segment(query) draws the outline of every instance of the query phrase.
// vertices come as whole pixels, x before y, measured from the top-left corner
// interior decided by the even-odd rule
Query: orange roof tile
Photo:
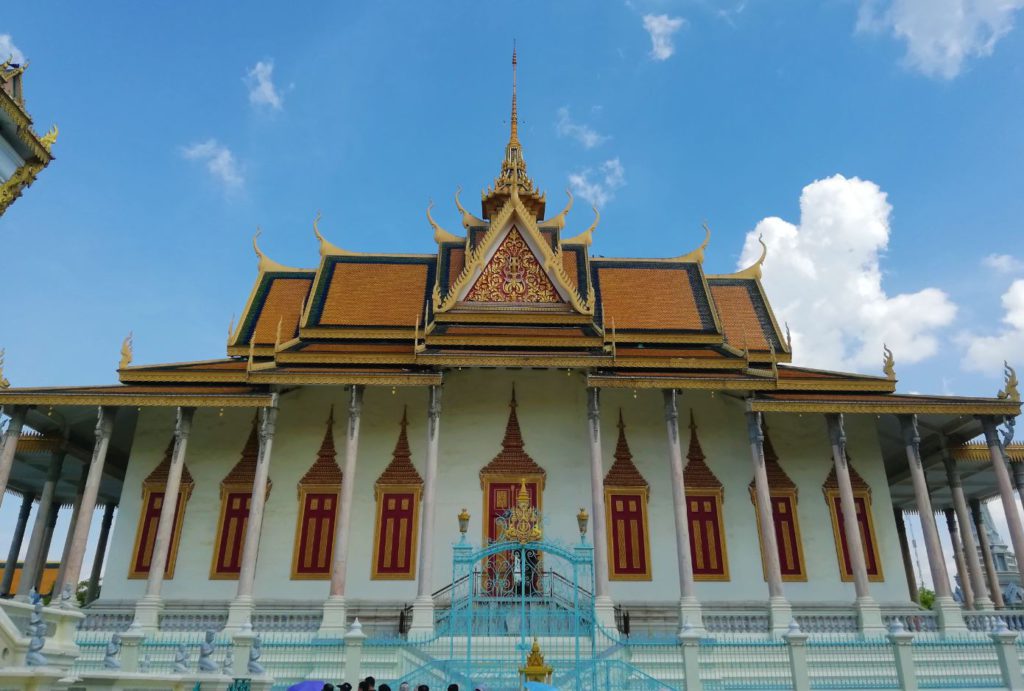
[[[534,475],[546,476],[546,471],[541,467],[525,452],[523,440],[516,412],[517,404],[514,388],[509,406],[510,411],[502,444],[502,449],[497,456],[480,471],[480,477],[490,474],[511,475],[521,476]]]
[[[376,480],[375,487],[402,485],[423,485],[423,480],[411,461],[411,453],[407,437],[407,412],[403,409],[403,416],[400,423],[400,433],[393,454],[392,460]]]
[[[704,328],[691,285],[689,274],[686,269],[669,269],[610,267],[597,267],[597,273],[606,328],[611,328],[613,321],[617,330],[644,329],[673,329],[700,330]]]
[[[312,281],[308,278],[273,278],[251,337],[256,344],[274,344],[276,340],[278,323],[282,323],[281,334],[282,341],[288,340],[297,335],[301,306],[309,291]]]
[[[568,278],[572,287],[578,288],[578,269],[577,264],[578,254],[577,250],[563,249],[561,253],[564,272]]]
[[[710,287],[725,334],[726,342],[738,348],[748,348],[752,350],[769,350],[770,346],[747,287],[740,285],[719,285],[712,283]]]
[[[412,328],[418,318],[422,320],[428,269],[425,264],[375,263],[360,263],[338,262],[334,268],[319,321],[321,325],[370,326],[398,326]]]
[[[687,490],[694,489],[706,489],[721,490],[723,485],[705,462],[705,457],[699,439],[692,409],[690,409],[690,440],[687,456],[688,462],[684,470],[684,485]]]
[[[343,477],[342,471],[338,465],[333,433],[334,421],[334,408],[332,404],[330,411],[323,440],[317,454],[317,458],[298,483],[299,487],[320,486],[340,487]]]
[[[309,353],[379,353],[383,352],[394,353],[408,353],[411,349],[410,345],[403,343],[360,343],[315,343],[305,344],[294,352]]]
[[[176,437],[172,435],[164,454],[163,459],[145,479],[142,484],[152,486],[165,486],[167,481],[171,461]],[[194,481],[188,469],[187,465],[183,463],[180,484],[181,486],[190,488],[194,485]]]
[[[465,267],[465,250],[462,248],[453,248],[449,254],[449,265],[447,286],[452,286]]]
[[[641,487],[645,489],[649,489],[649,484],[638,470],[633,462],[632,457],[625,434],[625,426],[620,408],[618,427],[619,432],[616,449],[614,456],[615,460],[604,478],[604,487]]]

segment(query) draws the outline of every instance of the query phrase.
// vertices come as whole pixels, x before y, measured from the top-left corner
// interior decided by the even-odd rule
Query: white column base
[[[254,607],[254,602],[252,596],[237,596],[229,605],[227,622],[225,626],[225,631],[234,632],[242,630],[246,628],[251,628],[251,624]]]
[[[594,605],[596,622],[607,630],[613,632],[617,630],[615,618],[614,605],[612,599],[607,595],[595,597]]]
[[[979,611],[986,611],[993,610],[995,607],[993,601],[986,595],[979,596],[975,594],[973,605],[974,610]]]
[[[433,635],[434,631],[434,603],[431,596],[427,595],[418,597],[414,602],[412,608],[413,609],[412,620],[408,634],[409,638],[420,637],[428,637]]]
[[[881,609],[877,602],[870,596],[858,598],[855,604],[858,614],[859,627],[862,634],[869,635],[881,635],[888,632],[883,622]]]
[[[146,637],[145,633],[133,624],[128,630],[121,634],[121,650],[120,655],[121,671],[129,673],[134,673],[139,671],[140,652],[140,647]]]
[[[774,597],[769,599],[769,627],[770,631],[773,636],[781,636],[789,632],[789,624],[793,619],[791,606],[787,599],[783,597]]]
[[[136,602],[134,618],[132,628],[146,634],[157,633],[159,622],[159,617],[163,610],[164,606],[162,599],[159,595],[147,595]]]
[[[688,631],[702,636],[705,632],[702,615],[702,608],[700,602],[694,597],[682,597],[679,604],[680,610],[680,636]]]
[[[318,633],[319,638],[340,638],[344,636],[347,630],[346,625],[347,607],[345,597],[338,595],[331,595],[324,603],[322,621]]]
[[[966,625],[960,605],[951,597],[946,596],[944,597],[936,597],[933,606],[933,610],[937,612],[939,621],[940,630],[944,633],[959,633],[968,631]]]

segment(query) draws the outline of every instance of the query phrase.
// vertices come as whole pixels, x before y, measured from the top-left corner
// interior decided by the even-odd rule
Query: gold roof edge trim
[[[160,394],[72,393],[21,393],[14,391],[0,392],[0,404],[33,405],[129,406],[144,407],[164,407],[171,406],[194,407],[262,407],[272,404],[273,394]]]
[[[954,401],[949,403],[902,401],[881,401],[875,402],[831,400],[807,401],[781,401],[754,399],[750,404],[750,411],[755,412],[860,413],[873,414],[891,413],[896,414],[908,414],[917,413],[994,415],[1019,414],[1019,404],[1007,404],[996,401],[985,402]]]

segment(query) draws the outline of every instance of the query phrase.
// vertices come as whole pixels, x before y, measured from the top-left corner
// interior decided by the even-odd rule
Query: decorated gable
[[[465,297],[467,302],[559,303],[563,301],[551,280],[543,269],[536,256],[517,227],[512,226]]]

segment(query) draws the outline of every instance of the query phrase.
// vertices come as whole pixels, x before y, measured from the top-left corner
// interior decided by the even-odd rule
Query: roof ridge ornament
[[[40,138],[40,142],[47,152],[51,152],[52,146],[56,143],[59,133],[59,128],[55,122],[50,129]]]
[[[445,242],[462,242],[465,238],[460,238],[441,227],[433,218],[431,213],[434,203],[430,198],[426,213],[427,218],[434,231],[433,240],[438,244]]]
[[[133,357],[133,333],[130,331],[123,341],[120,350],[120,359],[118,369],[125,369],[131,364]]]
[[[763,235],[758,235],[758,241],[762,247],[761,255],[751,266],[729,275],[726,277],[733,278],[752,278],[760,281],[762,275],[762,267],[767,255],[767,246],[763,239]]]
[[[487,225],[487,222],[473,215],[466,210],[461,203],[460,196],[462,189],[461,185],[457,187],[455,194],[455,203],[462,217],[462,225],[467,230],[474,226],[478,227]]]
[[[600,214],[596,205],[591,205],[595,215],[595,218],[591,225],[583,232],[562,242],[561,244],[582,244],[587,247],[591,246],[594,232],[600,221]]]
[[[1009,365],[1004,359],[1004,386],[997,394],[997,398],[1017,402],[1021,401],[1018,378],[1014,368]]]
[[[540,224],[547,228],[554,228],[560,231],[565,227],[566,218],[573,206],[574,198],[569,187],[565,189],[568,199],[567,203],[563,210],[558,214],[550,219],[549,219]]]
[[[319,253],[322,258],[329,255],[354,256],[356,253],[342,248],[328,241],[322,234],[319,229],[318,224],[323,214],[318,210],[313,222],[313,227],[314,233],[319,243]]]
[[[883,363],[883,372],[888,379],[892,381],[896,381],[895,363],[892,350],[883,342],[883,352],[884,356]]]
[[[705,237],[701,244],[695,249],[687,253],[676,258],[677,261],[688,262],[696,262],[702,264],[705,257],[705,251],[709,244],[711,236],[711,230],[706,220],[702,222],[702,227],[705,232]]]
[[[252,240],[253,248],[258,258],[258,270],[263,273],[280,271],[289,272],[299,270],[292,267],[286,266],[267,257],[258,244],[258,239],[262,233],[262,228],[258,226]]]
[[[10,382],[4,377],[3,368],[4,370],[5,349],[0,348],[0,389],[6,389],[10,387]]]

